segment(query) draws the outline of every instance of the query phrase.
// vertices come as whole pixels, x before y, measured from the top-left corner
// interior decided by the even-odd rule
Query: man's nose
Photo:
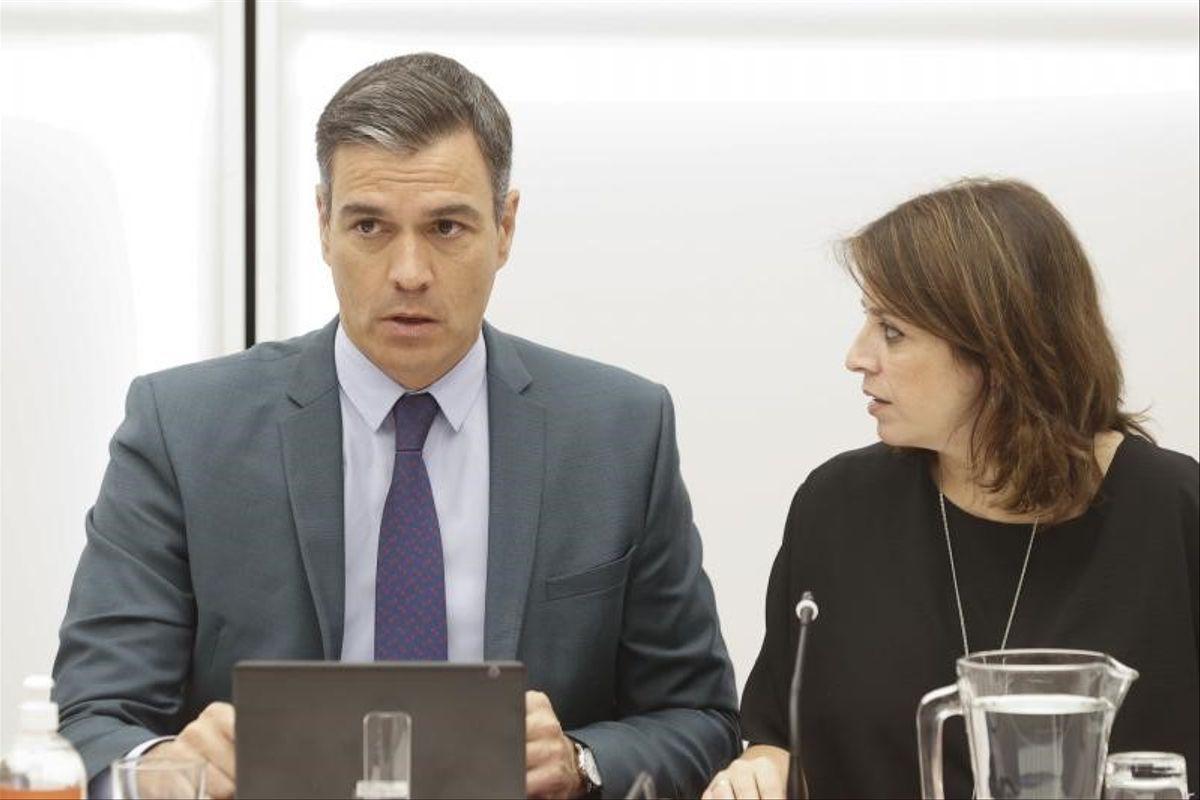
[[[389,270],[389,277],[397,289],[406,292],[419,292],[425,290],[432,283],[433,274],[430,254],[419,236],[412,235],[399,237],[390,255]]]

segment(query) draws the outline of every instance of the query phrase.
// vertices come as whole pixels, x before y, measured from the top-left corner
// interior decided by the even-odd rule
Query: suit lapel
[[[340,657],[344,622],[344,541],[342,439],[340,404],[333,354],[336,319],[318,334],[301,356],[287,394],[298,409],[280,423],[285,474],[303,563],[312,595],[326,660],[335,660]]]
[[[490,660],[511,660],[516,658],[534,559],[544,477],[545,409],[524,394],[532,379],[509,338],[485,324],[484,334],[488,352],[488,383],[490,462],[490,486],[484,658]]]

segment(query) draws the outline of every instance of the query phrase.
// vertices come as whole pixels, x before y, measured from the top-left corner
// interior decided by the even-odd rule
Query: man
[[[75,577],[55,668],[63,732],[81,752],[93,777],[125,752],[147,750],[150,757],[204,757],[213,796],[230,796],[235,786],[231,668],[242,658],[520,660],[528,670],[527,791],[532,796],[622,795],[642,769],[670,796],[698,796],[710,775],[736,755],[738,744],[733,680],[679,467],[671,402],[664,389],[622,371],[556,352],[499,332],[482,321],[494,279],[509,254],[520,196],[508,188],[512,138],[507,114],[485,83],[451,59],[420,53],[380,62],[350,79],[327,105],[318,124],[318,214],[323,255],[332,272],[340,309],[338,320],[306,336],[134,380],[98,501],[87,517],[88,540]]]

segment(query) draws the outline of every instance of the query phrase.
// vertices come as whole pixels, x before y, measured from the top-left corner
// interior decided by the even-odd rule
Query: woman
[[[765,640],[743,695],[743,729],[750,749],[711,782],[706,798],[782,796],[787,775],[787,700],[797,636],[794,610],[803,590],[812,589],[822,610],[808,640],[802,709],[804,778],[813,797],[920,796],[914,712],[923,693],[955,681],[955,660],[967,651],[1035,646],[1106,651],[1142,673],[1115,719],[1110,750],[1166,750],[1186,755],[1192,792],[1200,769],[1198,758],[1198,519],[1200,467],[1194,459],[1155,446],[1136,415],[1120,409],[1123,375],[1101,314],[1091,268],[1069,225],[1042,194],[1019,182],[971,180],[907,201],[845,242],[848,269],[862,290],[865,324],[850,348],[845,366],[860,375],[881,443],[835,457],[814,471],[795,494],[768,587]],[[950,720],[945,736],[947,796],[971,797],[973,785],[961,720]]]

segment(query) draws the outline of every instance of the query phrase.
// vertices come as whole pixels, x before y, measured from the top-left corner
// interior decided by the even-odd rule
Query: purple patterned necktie
[[[430,394],[406,394],[397,401],[392,412],[396,430],[396,448],[392,478],[386,500],[380,529],[376,578],[374,652],[375,660],[447,660],[447,629],[443,556],[439,525],[422,449],[431,424],[438,412],[437,401]]]

